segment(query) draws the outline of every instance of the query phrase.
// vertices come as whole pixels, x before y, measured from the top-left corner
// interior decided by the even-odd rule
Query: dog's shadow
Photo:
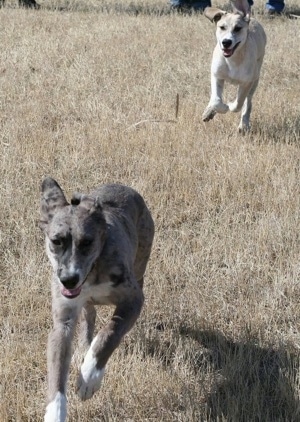
[[[277,143],[292,144],[299,145],[300,123],[300,116],[295,114],[290,113],[289,115],[283,117],[273,121],[266,120],[263,122],[256,120],[251,129],[250,136],[253,135],[258,136],[260,142],[270,142]]]
[[[294,386],[297,384],[300,356],[286,351],[282,349],[262,348],[257,345],[253,338],[243,342],[235,342],[227,339],[220,332],[205,330],[196,330],[186,326],[181,326],[179,334],[183,342],[189,338],[196,342],[199,346],[199,356],[188,362],[193,365],[193,371],[206,371],[209,365],[208,372],[217,374],[216,378],[206,400],[207,406],[207,419],[217,421],[222,420],[243,422],[262,421],[266,422],[283,421],[295,422],[300,420],[300,401]],[[171,344],[159,345],[157,337],[148,343],[146,353],[159,359],[166,368],[172,364],[172,356],[173,352]]]

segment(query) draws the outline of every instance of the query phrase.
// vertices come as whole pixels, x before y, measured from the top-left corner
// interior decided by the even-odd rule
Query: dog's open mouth
[[[82,287],[82,285],[74,289],[68,289],[64,287],[61,288],[61,294],[67,298],[71,298],[69,299],[76,298],[80,294]]]
[[[232,48],[224,48],[222,49],[224,57],[229,58],[227,57],[231,57],[236,49],[240,43],[238,43]]]
[[[73,289],[69,289],[64,286],[61,283],[61,294],[65,297],[71,299],[75,298],[80,295],[82,288],[88,277],[88,276],[93,270],[95,266],[95,264],[94,262],[90,270],[81,284],[81,285]]]

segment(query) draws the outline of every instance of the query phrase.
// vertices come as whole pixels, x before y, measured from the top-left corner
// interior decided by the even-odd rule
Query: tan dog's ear
[[[251,8],[248,2],[248,0],[231,0],[231,2],[233,9],[234,12],[242,13],[244,17],[246,22],[247,22],[250,20]]]
[[[41,190],[42,195],[41,196],[41,209],[40,207],[41,212],[40,225],[41,229],[45,229],[46,226],[51,220],[53,218],[54,212],[57,208],[61,208],[68,205],[68,203],[61,188],[55,180],[47,176],[42,183]]]
[[[204,14],[211,22],[216,23],[220,20],[223,15],[227,13],[227,12],[215,7],[206,7],[204,11]]]

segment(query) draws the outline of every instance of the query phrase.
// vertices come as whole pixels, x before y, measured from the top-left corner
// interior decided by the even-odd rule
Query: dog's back
[[[97,198],[102,207],[104,217],[109,228],[109,234],[107,240],[107,253],[112,256],[111,248],[118,248],[118,254],[125,252],[127,256],[131,256],[135,257],[133,264],[136,278],[142,286],[143,277],[150,254],[154,233],[154,224],[150,213],[141,195],[133,189],[124,185],[112,184],[101,186],[92,192],[91,196]],[[131,254],[128,253],[130,248],[134,248]],[[105,259],[105,250],[103,259]]]
[[[100,186],[90,193],[90,196],[97,198],[101,205],[103,210],[107,215],[107,217],[112,216],[117,213],[121,216],[123,215],[132,219],[132,221],[136,223],[140,217],[145,211],[147,208],[143,199],[140,194],[133,189],[127,186],[116,184],[108,184],[106,185],[102,185]]]
[[[249,39],[254,41],[255,42],[257,50],[257,59],[261,58],[262,59],[263,59],[265,52],[266,43],[267,41],[266,34],[263,27],[256,19],[252,18],[250,20],[249,27],[249,31],[248,35]]]

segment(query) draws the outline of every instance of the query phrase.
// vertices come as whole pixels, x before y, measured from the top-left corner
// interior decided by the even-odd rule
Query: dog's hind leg
[[[240,85],[238,87],[237,95],[236,99],[228,104],[230,112],[240,112],[244,104],[245,100],[249,93],[252,86],[252,81],[251,83]]]
[[[72,360],[72,364],[77,367],[80,367],[84,356],[89,348],[93,339],[96,317],[96,311],[94,305],[91,303],[86,303],[82,309],[79,320],[78,335],[78,347],[76,347],[73,353]]]
[[[251,87],[247,97],[246,97],[242,110],[240,123],[238,129],[240,133],[243,133],[250,130],[250,116],[252,109],[252,98],[256,89],[258,85],[258,80],[254,81]]]
[[[94,305],[91,303],[87,303],[82,309],[79,321],[79,344],[81,349],[86,349],[90,346],[93,339],[95,325],[96,315],[96,311]]]

